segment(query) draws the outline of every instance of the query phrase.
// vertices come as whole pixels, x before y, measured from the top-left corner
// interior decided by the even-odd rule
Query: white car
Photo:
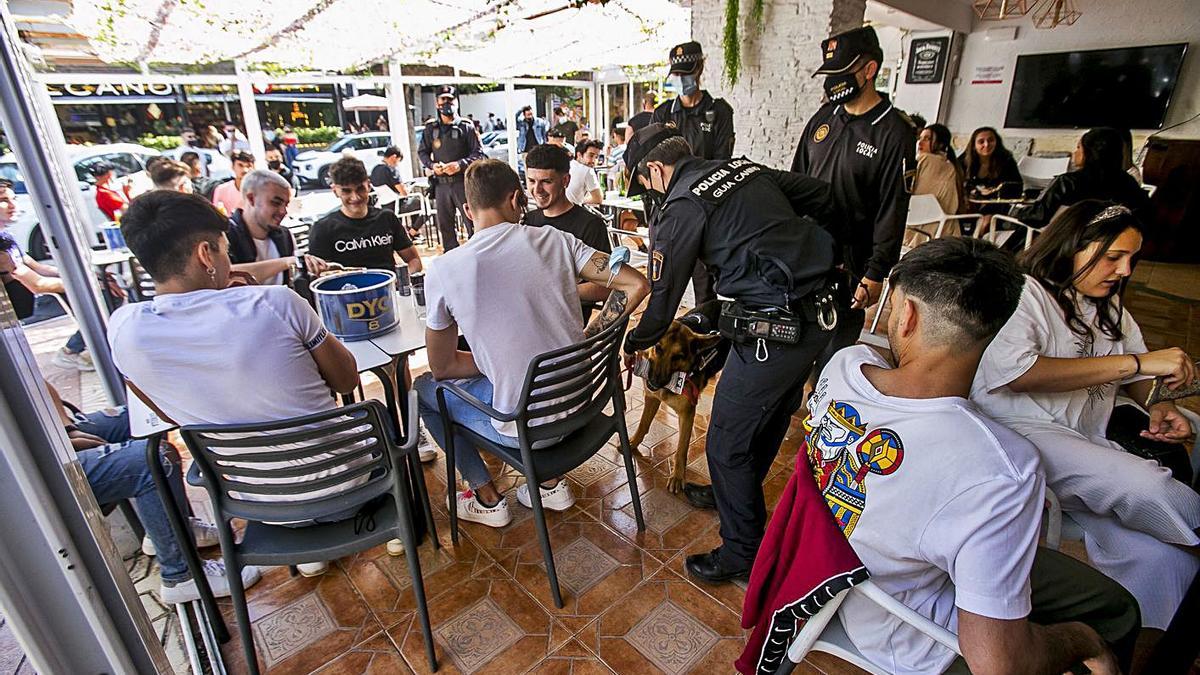
[[[382,161],[383,152],[392,144],[390,132],[370,132],[369,133],[345,135],[335,141],[324,150],[310,150],[302,152],[296,157],[292,168],[303,184],[318,184],[323,187],[331,187],[328,175],[329,168],[336,161],[346,155],[354,156],[361,160],[369,171]]]
[[[145,164],[152,157],[160,155],[159,151],[135,144],[119,143],[92,146],[68,145],[66,151],[82,194],[86,214],[85,231],[90,245],[104,244],[99,227],[109,220],[98,207],[95,196],[94,178],[91,174],[92,167],[103,162],[113,166],[117,187],[129,183],[131,194],[139,194],[153,187],[145,171]],[[27,253],[36,259],[43,260],[51,257],[46,234],[40,226],[23,176],[13,154],[0,155],[0,178],[12,181],[17,211],[14,221],[5,229]]]
[[[484,153],[488,158],[501,160],[507,162],[509,158],[508,147],[508,139],[506,131],[495,131],[491,132],[487,132],[481,136],[481,143]]]
[[[178,161],[185,152],[196,152],[202,158],[206,177],[216,180],[225,180],[233,178],[232,165],[230,159],[216,150],[205,148],[180,146],[166,151],[162,154]]]

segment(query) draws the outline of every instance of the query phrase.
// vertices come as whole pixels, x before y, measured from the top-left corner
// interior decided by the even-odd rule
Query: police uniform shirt
[[[853,273],[874,281],[883,281],[899,257],[910,197],[906,183],[915,173],[915,128],[882,94],[882,101],[865,115],[850,115],[841,104],[826,103],[808,122],[793,161],[792,170],[818,178],[831,184],[833,203],[844,219],[842,244],[848,255],[847,265]]]
[[[432,168],[435,163],[448,163],[457,161],[464,170],[471,163],[485,158],[481,145],[478,133],[470,120],[459,118],[450,123],[443,123],[440,118],[425,124],[418,155],[423,167]],[[447,178],[461,178],[463,172]]]
[[[807,176],[770,169],[742,158],[733,160],[685,159],[676,164],[666,200],[651,225],[650,299],[642,318],[626,339],[625,351],[631,352],[651,347],[665,333],[674,317],[698,258],[716,272],[716,292],[755,306],[787,307],[790,302],[818,288],[835,263],[835,239],[822,224],[831,216],[828,185]],[[786,292],[780,285],[793,284]]]
[[[697,106],[689,108],[684,106],[678,97],[664,102],[657,106],[652,115],[651,123],[662,123],[673,122],[692,148],[692,154],[703,159],[728,159],[732,157],[734,141],[733,110],[724,99],[714,99],[706,90]]]
[[[347,267],[393,270],[396,263],[393,253],[412,247],[412,243],[400,220],[393,212],[371,207],[364,218],[349,218],[339,209],[317,221],[311,228],[308,252],[327,261],[335,262]]]

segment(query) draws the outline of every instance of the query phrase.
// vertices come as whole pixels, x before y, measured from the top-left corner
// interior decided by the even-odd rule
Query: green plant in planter
[[[736,84],[740,75],[741,63],[741,42],[739,32],[740,0],[726,0],[725,11],[725,20],[722,44],[726,76],[730,84]],[[752,0],[749,18],[751,23],[756,31],[762,31],[765,0]]]

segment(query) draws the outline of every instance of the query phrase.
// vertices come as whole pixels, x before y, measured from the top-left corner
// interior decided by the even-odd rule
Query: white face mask
[[[681,75],[675,74],[669,76],[668,81],[672,86],[675,89],[685,96],[693,94],[699,89],[697,76],[691,75]]]

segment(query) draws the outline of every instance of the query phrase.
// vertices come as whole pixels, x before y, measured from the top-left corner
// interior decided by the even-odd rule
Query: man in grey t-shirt
[[[571,235],[552,228],[519,225],[525,210],[525,196],[516,173],[504,162],[485,160],[472,164],[466,172],[466,200],[478,232],[471,240],[430,263],[425,283],[428,305],[426,342],[431,373],[415,380],[425,426],[441,446],[446,446],[436,395],[437,381],[451,379],[481,400],[506,414],[516,408],[530,361],[539,354],[584,340],[584,328],[579,311],[580,300],[600,300],[613,290],[607,310],[597,318],[611,320],[634,310],[649,292],[649,282],[633,268],[624,265],[610,281],[607,254],[597,252]],[[477,449],[464,435],[455,438],[457,466],[471,489],[457,495],[459,517],[500,528],[511,520],[506,499],[496,489]],[[495,422],[453,395],[446,398],[451,417],[458,423],[499,444],[518,448],[515,424]],[[565,481],[554,479],[540,487],[544,507],[563,511],[575,502]],[[516,493],[522,505],[530,504],[526,485]],[[458,350],[459,329],[473,351]]]

